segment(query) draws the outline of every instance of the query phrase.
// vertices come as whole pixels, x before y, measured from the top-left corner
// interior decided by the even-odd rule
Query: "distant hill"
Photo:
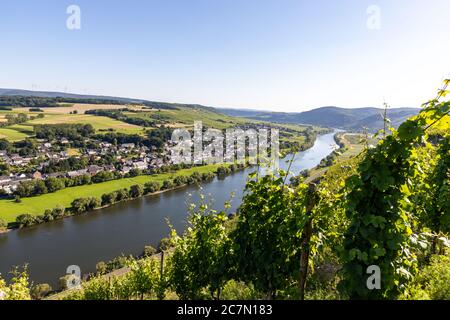
[[[18,96],[48,98],[61,98],[71,100],[96,100],[97,103],[104,101],[107,103],[114,101],[117,103],[132,104],[142,104],[154,108],[169,109],[183,107],[206,110],[232,116],[272,122],[301,124],[323,126],[356,131],[360,131],[367,127],[369,131],[373,132],[383,128],[382,109],[374,108],[341,108],[332,106],[319,108],[308,111],[297,113],[274,112],[246,109],[214,108],[196,104],[186,104],[159,102],[137,99],[119,97],[95,95],[87,95],[57,92],[34,91],[15,89],[0,89],[0,97],[5,96]],[[393,108],[388,110],[388,117],[391,121],[391,125],[396,127],[408,118],[418,113],[419,109],[413,108]]]
[[[119,102],[128,103],[137,103],[145,101],[140,99],[134,99],[118,97],[105,96],[95,95],[86,95],[69,93],[57,92],[39,91],[35,91],[16,89],[4,89],[0,88],[0,96],[26,96],[46,98],[57,98],[80,99],[87,99],[110,100],[114,100]]]
[[[123,104],[142,104],[154,108],[167,109],[171,109],[179,107],[183,107],[199,109],[203,108],[211,111],[215,111],[215,108],[194,104],[185,104],[150,101],[142,99],[138,99],[97,95],[88,95],[68,93],[44,91],[34,91],[18,89],[4,89],[0,88],[0,97],[11,96],[15,97],[17,96],[26,97],[49,98],[61,98],[66,99],[70,102],[75,102],[79,99],[79,102],[90,100],[89,102],[101,103],[103,100],[106,105],[112,102]]]
[[[383,109],[373,108],[356,108],[322,107],[315,109],[299,113],[293,113],[273,112],[253,110],[229,109],[219,109],[219,111],[227,115],[235,116],[267,121],[285,123],[306,124],[358,131],[368,128],[372,132],[377,131],[383,127]],[[387,116],[391,121],[391,125],[396,127],[408,118],[418,113],[420,109],[412,108],[392,108],[388,110]]]

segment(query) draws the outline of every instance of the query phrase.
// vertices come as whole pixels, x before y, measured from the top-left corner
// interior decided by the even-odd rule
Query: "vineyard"
[[[287,172],[264,175],[252,174],[247,183],[245,196],[237,213],[228,213],[229,203],[220,213],[212,210],[207,198],[190,207],[189,228],[181,235],[172,228],[169,246],[164,249],[163,259],[128,259],[129,272],[116,277],[106,277],[100,274],[65,295],[65,299],[107,300],[112,299],[331,299],[450,299],[450,238],[450,128],[449,123],[450,101],[446,100],[450,80],[446,80],[437,97],[423,104],[421,112],[403,123],[397,130],[389,127],[389,120],[385,118],[385,129],[378,133],[379,142],[373,146],[369,145],[358,155],[338,162],[312,181],[291,183]],[[0,278],[0,299],[27,299],[39,297],[28,281],[27,273],[16,270],[16,274],[9,285]]]

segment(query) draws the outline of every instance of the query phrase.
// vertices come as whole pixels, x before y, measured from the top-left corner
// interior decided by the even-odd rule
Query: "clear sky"
[[[433,96],[442,80],[450,75],[450,0],[444,0],[244,0],[70,0],[0,0],[0,87],[121,96],[171,102],[197,103],[219,107],[238,107],[285,111],[300,111],[322,106],[358,107],[381,106],[384,100],[396,107],[416,107]],[[67,7],[74,4],[81,8],[81,30],[70,30],[66,27]],[[374,12],[366,13],[370,5],[379,6],[381,19],[374,20]],[[368,22],[379,21],[379,29],[368,28]]]

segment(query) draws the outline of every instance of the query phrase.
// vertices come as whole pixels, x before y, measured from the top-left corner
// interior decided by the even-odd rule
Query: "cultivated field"
[[[59,107],[46,108],[42,108],[45,114],[69,114],[72,112],[77,111],[78,114],[84,114],[87,110],[100,109],[122,109],[126,108],[136,110],[141,110],[142,106],[127,105],[107,104],[87,104],[77,103],[73,104],[61,103]],[[17,112],[21,112],[26,113],[29,111],[29,108],[16,108]]]
[[[46,113],[44,118],[31,120],[25,123],[9,126],[4,128],[0,128],[0,138],[4,138],[13,141],[22,140],[33,135],[34,134],[33,125],[42,124],[64,124],[62,123],[73,124],[77,123],[84,124],[90,124],[98,131],[114,130],[121,133],[130,134],[143,134],[144,128],[136,125],[130,124],[106,117],[81,114],[62,114]],[[37,113],[23,112],[30,116],[36,116]],[[0,117],[4,117],[6,113],[0,113]],[[12,113],[19,113],[16,108]]]
[[[6,139],[13,142],[22,140],[28,137],[28,135],[16,130],[8,128],[0,128],[0,139]]]

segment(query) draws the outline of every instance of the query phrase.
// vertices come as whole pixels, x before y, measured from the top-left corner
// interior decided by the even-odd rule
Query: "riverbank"
[[[143,175],[130,178],[125,178],[99,183],[67,188],[55,192],[34,197],[22,198],[19,203],[12,199],[6,199],[0,200],[0,217],[8,223],[15,222],[16,217],[22,214],[29,214],[36,216],[44,214],[45,210],[51,210],[58,206],[69,208],[73,200],[78,198],[93,197],[100,198],[103,194],[123,189],[129,188],[134,185],[144,185],[150,182],[155,182],[162,185],[165,180],[172,180],[179,176],[189,176],[195,173],[203,174],[204,173],[215,173],[218,168],[223,165],[215,164],[217,165],[207,165],[186,169],[182,169],[176,172],[151,175]]]
[[[53,210],[58,207],[66,209],[70,209],[72,203],[75,199],[84,198],[100,198],[105,194],[117,191],[121,189],[127,189],[135,185],[143,186],[147,183],[155,182],[162,186],[164,181],[168,180],[172,181],[178,177],[186,177],[195,173],[203,174],[206,173],[215,173],[219,167],[230,167],[232,164],[210,164],[186,169],[182,169],[175,172],[166,173],[151,175],[144,175],[133,177],[117,179],[109,181],[67,188],[54,192],[33,197],[21,198],[19,202],[14,199],[4,199],[0,200],[0,218],[8,224],[8,228],[4,233],[10,230],[17,229],[16,218],[22,215],[30,215],[34,217],[39,217],[49,210]],[[99,206],[90,210],[98,210],[115,204],[115,203],[107,205]],[[173,190],[175,188],[167,188],[163,190],[158,190],[155,194]],[[282,158],[288,154],[285,148],[281,157]],[[32,225],[44,223],[47,221],[41,221]],[[72,216],[72,214],[66,216]]]

